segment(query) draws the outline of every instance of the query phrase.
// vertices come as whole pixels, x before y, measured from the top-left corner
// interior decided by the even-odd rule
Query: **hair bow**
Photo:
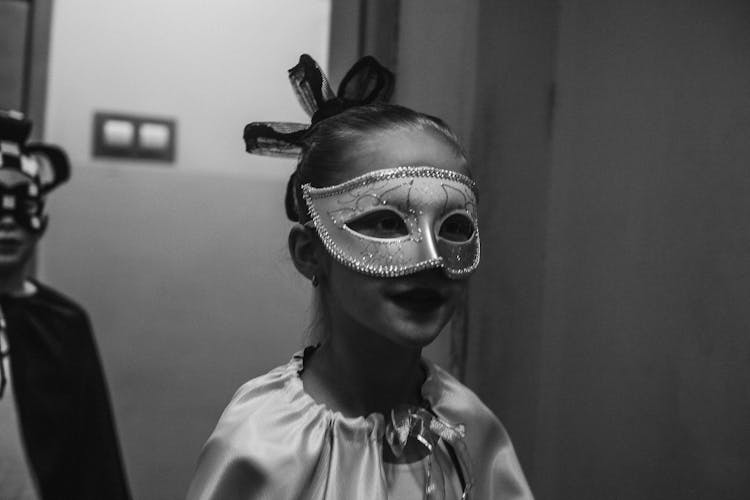
[[[300,104],[311,118],[311,125],[286,122],[253,122],[245,126],[243,135],[248,153],[271,156],[296,157],[300,152],[302,140],[309,129],[318,122],[352,107],[387,101],[391,97],[395,79],[393,73],[383,66],[372,56],[365,56],[352,66],[342,80],[335,95],[327,78],[313,58],[306,54],[302,54],[297,65],[288,71],[291,85]]]
[[[402,406],[391,411],[391,420],[386,427],[385,438],[395,458],[401,456],[409,438],[414,438],[426,449],[428,458],[425,468],[426,479],[425,488],[425,498],[430,498],[436,486],[432,479],[432,455],[434,448],[441,438],[451,446],[457,471],[464,485],[463,499],[469,499],[468,494],[473,482],[468,451],[464,442],[465,434],[465,429],[462,424],[452,425],[441,420],[423,408],[412,406]]]

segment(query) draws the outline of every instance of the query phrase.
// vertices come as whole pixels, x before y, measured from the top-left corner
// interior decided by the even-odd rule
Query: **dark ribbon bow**
[[[362,57],[346,74],[339,85],[338,92],[334,93],[328,80],[314,59],[306,54],[302,54],[297,65],[289,70],[290,82],[300,104],[311,118],[311,125],[286,122],[253,122],[245,126],[243,135],[248,153],[272,156],[295,157],[299,154],[302,139],[312,125],[352,107],[387,101],[392,95],[395,79],[393,73],[379,63],[371,56]]]
[[[410,437],[414,439],[426,448],[428,459],[426,470],[425,498],[429,498],[436,486],[431,477],[431,458],[435,447],[441,438],[450,445],[456,454],[455,460],[458,474],[463,478],[464,488],[462,499],[469,499],[468,494],[473,482],[468,451],[464,442],[465,430],[463,424],[451,425],[441,420],[423,408],[412,406],[402,406],[391,411],[391,420],[386,427],[385,439],[396,458],[402,456],[405,447]]]

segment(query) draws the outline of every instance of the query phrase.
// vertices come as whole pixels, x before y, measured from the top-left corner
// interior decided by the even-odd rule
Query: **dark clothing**
[[[2,296],[0,302],[6,321],[6,335],[10,350],[11,379],[22,430],[22,438],[31,467],[37,479],[39,492],[43,499],[117,500],[130,498],[113,420],[105,381],[89,320],[84,310],[74,302],[48,287],[35,281],[37,292],[25,297]]]

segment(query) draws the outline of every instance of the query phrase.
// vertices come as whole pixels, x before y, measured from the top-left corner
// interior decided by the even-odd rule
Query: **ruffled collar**
[[[350,417],[343,414],[339,411],[333,410],[326,405],[315,400],[306,392],[300,375],[304,370],[305,354],[316,347],[310,347],[296,353],[284,368],[286,383],[286,390],[290,399],[301,404],[327,420],[354,431],[365,432],[373,438],[382,440],[386,429],[387,417],[377,411],[364,416]],[[421,388],[422,397],[430,409],[438,407],[442,396],[436,366],[429,360],[422,358],[421,363],[426,375]]]

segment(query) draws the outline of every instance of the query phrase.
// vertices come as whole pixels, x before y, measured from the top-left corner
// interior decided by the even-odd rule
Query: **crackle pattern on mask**
[[[441,266],[450,278],[464,278],[477,267],[479,260],[479,240],[477,220],[476,187],[471,179],[457,172],[428,167],[396,167],[372,172],[335,186],[315,188],[306,183],[303,192],[313,223],[329,253],[339,262],[365,274],[381,277],[399,276]],[[380,238],[363,234],[351,229],[347,224],[368,214],[384,209],[391,210],[399,215],[407,227],[407,234],[391,238]],[[473,233],[467,241],[458,242],[448,241],[438,235],[445,218],[457,213],[463,215],[471,221]]]

